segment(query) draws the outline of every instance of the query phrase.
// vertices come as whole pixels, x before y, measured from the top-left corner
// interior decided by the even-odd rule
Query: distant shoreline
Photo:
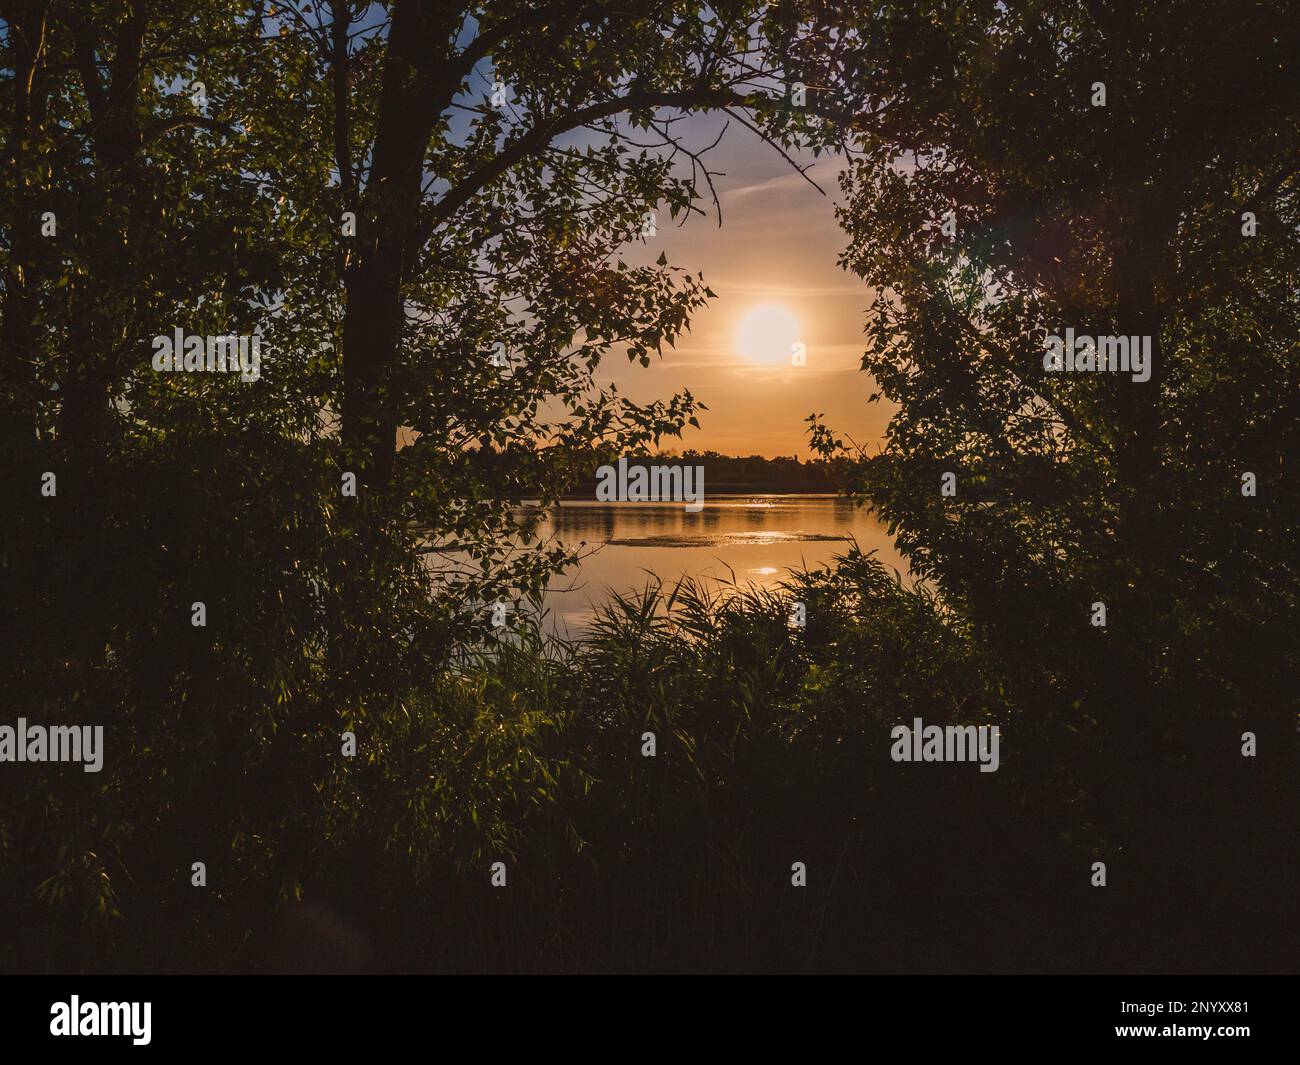
[[[842,493],[816,487],[786,487],[766,485],[725,484],[707,489],[705,498],[766,495],[775,496],[784,496],[791,495],[837,497]],[[568,492],[561,497],[565,501],[582,500],[596,502],[594,490],[588,493]]]
[[[774,488],[770,486],[732,486],[728,485],[705,493],[705,505],[711,500],[751,497],[778,497],[797,496],[807,498],[848,498],[839,492],[808,488]],[[595,499],[594,491],[589,493],[566,492],[558,498],[560,502],[582,502],[605,506],[643,506],[649,504],[638,502],[607,502]],[[534,497],[515,497],[511,501],[520,504],[536,504],[540,501]]]
[[[681,453],[666,452],[653,455],[633,454],[619,457],[617,461],[652,467],[668,466],[697,469],[702,477],[705,496],[734,495],[838,495],[840,488],[851,480],[851,466],[842,459],[805,461],[795,456],[768,458],[756,455],[742,456],[725,455],[712,451],[687,450]],[[575,486],[562,495],[562,499],[597,499],[597,487],[601,482],[601,470],[610,468],[614,464],[608,455],[591,454],[579,456],[570,468],[570,484]]]

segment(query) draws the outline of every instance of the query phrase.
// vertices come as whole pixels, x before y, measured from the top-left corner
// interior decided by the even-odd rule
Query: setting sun
[[[750,364],[772,365],[789,364],[795,343],[799,340],[800,327],[798,320],[790,310],[780,304],[764,304],[749,309],[740,319],[737,331],[737,351]]]

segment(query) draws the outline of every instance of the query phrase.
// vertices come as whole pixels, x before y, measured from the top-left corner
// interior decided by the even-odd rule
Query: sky
[[[818,412],[836,435],[874,448],[882,439],[891,408],[884,402],[868,406],[867,397],[878,389],[860,368],[869,288],[836,264],[847,239],[835,219],[842,159],[795,155],[824,192],[810,185],[776,150],[726,115],[704,113],[683,117],[674,127],[688,147],[699,152],[727,132],[707,156],[722,207],[722,228],[706,186],[697,204],[707,215],[692,214],[681,227],[661,210],[656,235],[622,249],[618,257],[630,263],[652,264],[663,252],[671,265],[699,274],[717,296],[693,316],[691,330],[647,368],[629,362],[616,347],[602,363],[597,379],[600,384],[616,383],[621,394],[639,403],[666,398],[685,388],[709,408],[699,414],[700,427],[660,442],[664,450],[712,450],[728,454],[809,457],[807,415]],[[490,59],[483,60],[466,103],[494,91]],[[792,366],[788,348],[795,339],[806,347],[806,364]],[[452,132],[468,128],[468,112],[452,115]],[[563,140],[579,144],[585,136],[579,132]]]
[[[729,454],[794,455],[808,459],[806,416],[821,412],[835,432],[865,445],[880,440],[889,410],[882,404],[867,406],[872,381],[860,368],[868,287],[836,264],[847,239],[835,220],[834,207],[842,198],[837,179],[842,161],[823,156],[810,171],[826,195],[811,186],[773,149],[733,121],[720,145],[707,155],[712,169],[726,172],[714,181],[722,206],[722,228],[705,189],[708,217],[693,215],[682,227],[661,212],[656,234],[627,259],[649,263],[665,251],[671,264],[698,273],[718,297],[694,315],[691,331],[646,370],[612,353],[599,376],[636,401],[667,397],[685,387],[710,408],[700,415],[701,430],[686,429],[681,441],[665,440],[664,449],[713,450]],[[712,142],[727,119],[704,114],[689,119],[688,143],[697,149]],[[793,366],[787,350],[793,339],[806,345],[806,366]]]

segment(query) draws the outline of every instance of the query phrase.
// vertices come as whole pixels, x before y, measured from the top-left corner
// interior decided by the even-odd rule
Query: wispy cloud
[[[770,195],[797,189],[805,191],[817,201],[822,201],[805,177],[793,170],[783,174],[760,181],[728,189],[720,197],[724,203],[739,201],[757,194]],[[830,195],[838,189],[837,178],[844,169],[843,161],[829,158],[825,163],[818,163],[808,170],[808,176]]]

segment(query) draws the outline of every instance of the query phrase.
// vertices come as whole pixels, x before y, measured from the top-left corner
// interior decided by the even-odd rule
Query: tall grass
[[[1005,800],[1006,786],[965,766],[926,766],[909,781],[888,758],[890,726],[920,716],[928,722],[1007,723],[956,623],[924,587],[912,588],[856,548],[830,568],[799,573],[778,591],[688,581],[615,598],[602,608],[583,640],[559,645],[528,628],[437,680],[427,713],[413,714],[384,771],[389,780],[419,781],[393,810],[376,810],[373,796],[347,804],[395,827],[367,861],[386,891],[402,884],[399,899],[371,897],[352,912],[388,912],[394,924],[368,926],[377,943],[397,944],[376,965],[479,970],[762,969],[946,966],[987,947],[988,927],[920,936],[905,927],[932,911],[950,913],[949,885],[937,881],[931,847],[948,847],[951,864],[972,864],[997,819],[979,817]],[[489,887],[488,866],[499,859],[509,869],[506,889]],[[791,866],[799,860],[810,870],[808,888],[793,888]],[[806,627],[789,623],[794,601],[806,604]],[[643,755],[646,733],[654,733],[656,754]]]
[[[231,780],[210,798],[209,850],[211,892],[199,896],[181,876],[143,875],[190,853],[190,823],[136,822],[118,838],[109,874],[120,890],[112,920],[87,921],[68,897],[32,894],[33,871],[19,864],[0,871],[8,899],[19,901],[12,961],[16,968],[472,971],[934,971],[1152,969],[1235,964],[1286,967],[1285,940],[1270,931],[1287,913],[1282,893],[1257,892],[1247,913],[1235,908],[1237,876],[1188,877],[1182,848],[1134,853],[1103,816],[1114,770],[1041,701],[1012,703],[977,641],[923,584],[911,587],[856,547],[830,566],[797,574],[776,591],[683,580],[610,600],[581,641],[560,642],[527,623],[420,678],[408,677],[387,708],[358,719],[359,756],[339,759],[332,734],[277,764],[301,775],[291,780]],[[1157,819],[1162,831],[1197,836],[1224,863],[1247,877],[1286,786],[1262,778],[1204,792],[1188,823]],[[1003,734],[1000,771],[983,775],[974,764],[895,764],[889,729],[919,717],[929,724],[998,724]],[[1204,938],[1178,915],[1193,912],[1234,921],[1232,937]],[[1110,860],[1115,883],[1103,893],[1089,885],[1091,861]],[[168,791],[161,780],[124,799],[137,811]],[[490,867],[504,862],[507,886],[491,886]],[[792,863],[806,864],[807,887],[792,885]],[[806,626],[789,623],[793,602],[805,603]],[[1166,813],[1183,803],[1184,791],[1170,790]],[[655,756],[642,754],[647,732],[655,735]],[[1223,828],[1203,815],[1216,802]]]

